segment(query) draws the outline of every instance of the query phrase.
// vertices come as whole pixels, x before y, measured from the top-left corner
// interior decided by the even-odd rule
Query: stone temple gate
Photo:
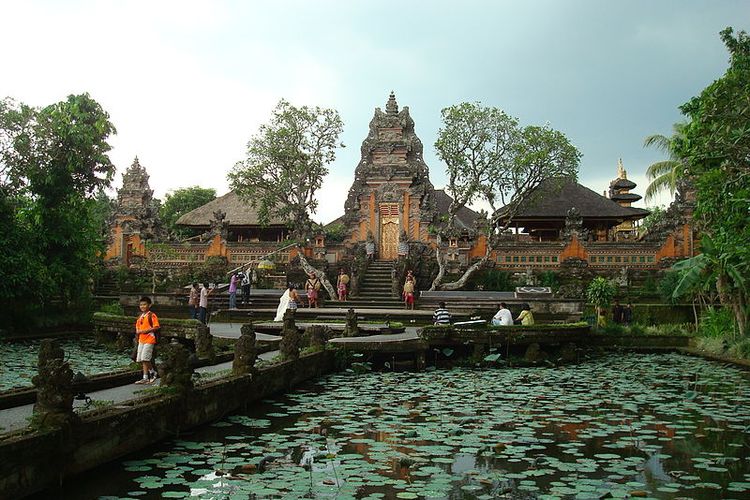
[[[351,242],[365,241],[370,233],[378,246],[378,257],[383,260],[392,260],[396,258],[400,234],[405,233],[406,239],[413,241],[429,241],[427,229],[436,216],[434,188],[429,179],[429,170],[423,159],[423,144],[414,132],[414,122],[409,113],[408,107],[399,110],[395,95],[391,93],[384,112],[377,107],[369,127],[369,133],[361,147],[361,159],[355,170],[355,177],[349,192],[342,221],[347,228],[347,240]]]

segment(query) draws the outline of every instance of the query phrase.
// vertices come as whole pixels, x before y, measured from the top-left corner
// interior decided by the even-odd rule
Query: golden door
[[[399,233],[399,222],[398,205],[394,203],[380,204],[380,247],[379,258],[382,260],[394,260],[397,258]]]

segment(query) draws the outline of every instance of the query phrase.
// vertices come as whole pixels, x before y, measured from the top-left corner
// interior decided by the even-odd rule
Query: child
[[[139,306],[141,313],[136,322],[136,332],[138,343],[136,362],[142,363],[143,375],[142,379],[134,383],[137,384],[152,384],[156,378],[156,372],[153,366],[153,358],[154,348],[157,342],[157,337],[160,327],[157,316],[150,310],[152,302],[148,296],[140,297]]]

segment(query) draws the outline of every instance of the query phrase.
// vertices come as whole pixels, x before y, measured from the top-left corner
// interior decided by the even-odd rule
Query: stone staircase
[[[339,305],[343,307],[367,308],[388,309],[396,309],[403,308],[403,302],[397,297],[392,297],[392,280],[391,276],[392,268],[392,262],[388,261],[376,261],[371,262],[360,284],[358,297],[352,297],[347,301]]]

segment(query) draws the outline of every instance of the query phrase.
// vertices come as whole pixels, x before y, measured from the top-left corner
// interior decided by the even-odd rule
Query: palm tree
[[[661,192],[668,189],[672,195],[676,190],[678,180],[683,177],[686,165],[684,160],[678,157],[675,150],[676,141],[684,135],[685,122],[673,125],[674,131],[673,137],[669,137],[659,134],[649,135],[644,141],[644,147],[655,147],[660,150],[665,152],[669,155],[668,159],[651,164],[646,171],[647,178],[651,181],[645,192],[645,201],[648,202]]]

